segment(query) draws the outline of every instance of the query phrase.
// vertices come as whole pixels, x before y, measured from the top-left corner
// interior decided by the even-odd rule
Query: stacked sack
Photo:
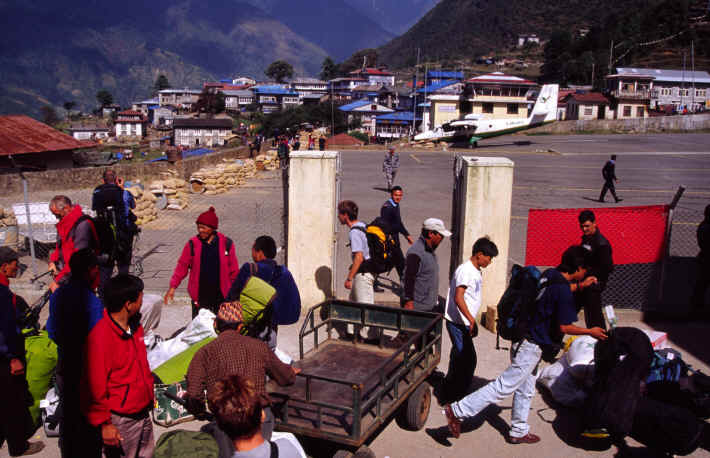
[[[133,196],[136,202],[136,207],[133,212],[137,218],[136,223],[138,225],[143,225],[158,218],[158,211],[155,205],[156,197],[150,192],[146,192],[139,186],[132,186],[127,189]]]
[[[12,210],[6,210],[0,207],[0,246],[12,246],[17,245],[18,241],[17,220]]]
[[[151,193],[155,195],[164,195],[167,199],[167,209],[178,210],[182,210],[188,206],[189,199],[188,194],[188,183],[184,180],[180,178],[176,178],[169,174],[167,177],[161,180],[153,181],[150,186]]]
[[[225,160],[224,163],[209,167],[201,168],[190,176],[190,188],[193,193],[204,193],[208,195],[213,195],[223,193],[229,189],[238,186],[243,185],[247,179],[253,177],[256,173],[256,169],[254,161],[250,159],[244,160]]]
[[[270,150],[265,154],[261,154],[255,157],[256,165],[256,169],[261,170],[274,170],[279,168],[279,161],[276,150]]]

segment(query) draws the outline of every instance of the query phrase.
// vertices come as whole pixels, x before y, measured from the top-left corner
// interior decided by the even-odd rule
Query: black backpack
[[[512,267],[510,282],[497,306],[497,330],[496,349],[499,349],[499,338],[514,342],[522,340],[528,332],[529,323],[535,310],[535,304],[539,291],[539,286],[541,275],[540,271],[534,266],[523,267],[517,264]]]
[[[360,226],[355,226],[350,230],[358,230],[362,232],[366,235],[369,251],[370,258],[364,261],[361,267],[361,271],[374,274],[378,274],[387,272],[391,270],[393,266],[392,261],[392,252],[395,245],[394,240],[391,234],[391,228],[384,219],[378,217],[364,228]]]

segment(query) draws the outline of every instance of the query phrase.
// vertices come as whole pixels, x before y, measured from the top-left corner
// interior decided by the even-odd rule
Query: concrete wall
[[[684,115],[629,119],[603,120],[577,120],[559,121],[526,131],[526,133],[544,132],[554,134],[561,134],[588,131],[608,131],[618,133],[646,133],[670,131],[690,131],[704,129],[710,129],[710,114],[698,114],[694,115]]]
[[[439,127],[446,123],[459,119],[460,115],[459,106],[459,102],[455,101],[442,101],[433,100],[431,101],[434,116],[432,122],[432,126]]]
[[[244,157],[245,148],[241,147],[198,157],[189,158],[172,164],[165,161],[151,163],[139,162],[132,163],[125,161],[112,167],[120,177],[133,181],[138,179],[145,183],[157,179],[161,178],[160,172],[176,171],[178,176],[184,179],[188,179],[190,175],[202,167],[221,163],[224,158],[234,159],[238,157]],[[61,190],[92,188],[100,184],[104,167],[87,167],[83,168],[75,168],[53,169],[40,172],[25,172],[30,191]],[[20,177],[14,173],[0,174],[0,189],[4,193],[11,194],[23,192]],[[71,163],[71,151],[67,156],[70,165]]]
[[[287,266],[293,275],[300,292],[303,308],[307,309],[333,296],[333,285],[336,242],[334,229],[336,222],[336,176],[338,165],[339,153],[334,151],[295,151],[290,153],[288,196]]]
[[[498,246],[499,254],[483,272],[482,301],[480,312],[484,313],[488,306],[496,306],[506,287],[508,262],[514,163],[509,159],[501,157],[480,157],[464,156],[463,160],[462,191],[463,200],[459,207],[462,216],[458,219],[460,227],[454,227],[453,232],[459,235],[461,242],[457,253],[452,253],[452,258],[457,259],[459,264],[470,258],[474,242],[480,237],[487,236]]]

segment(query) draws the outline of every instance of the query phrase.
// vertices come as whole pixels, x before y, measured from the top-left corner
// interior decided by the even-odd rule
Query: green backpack
[[[219,448],[217,443],[211,435],[205,432],[180,430],[173,430],[162,434],[157,441],[154,453],[154,458],[177,458],[182,457],[219,458]]]
[[[276,297],[276,292],[275,288],[265,281],[255,275],[258,269],[257,265],[249,262],[250,276],[246,282],[239,297],[239,301],[242,306],[242,312],[245,325],[242,330],[242,334],[256,337],[269,323],[272,310],[272,303]]]
[[[51,380],[55,370],[57,362],[57,346],[49,337],[46,331],[33,332],[31,331],[26,331],[25,343],[26,367],[26,378],[29,390],[33,399],[33,403],[29,408],[34,424],[39,424],[40,420],[40,412],[39,403],[45,396],[50,388]]]

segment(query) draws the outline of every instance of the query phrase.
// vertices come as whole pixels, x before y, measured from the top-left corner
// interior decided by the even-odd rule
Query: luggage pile
[[[279,168],[279,161],[276,150],[270,150],[265,154],[261,154],[255,157],[256,165],[256,170],[274,170]]]
[[[153,181],[150,186],[151,193],[162,198],[163,195],[165,199],[167,199],[165,208],[173,210],[183,210],[188,206],[189,200],[188,191],[189,193],[188,184],[184,179],[174,177],[169,173],[167,178],[161,180]]]
[[[138,225],[142,225],[157,219],[158,213],[155,203],[157,199],[151,192],[146,192],[139,186],[133,186],[127,189],[133,196],[136,201],[136,207],[133,212],[137,218],[135,223]]]
[[[256,175],[256,166],[254,161],[250,159],[244,160],[225,160],[225,162],[216,166],[204,167],[195,172],[191,175],[189,188],[191,193],[204,193],[207,195],[213,195],[223,193],[234,187],[243,185],[247,179]]]

